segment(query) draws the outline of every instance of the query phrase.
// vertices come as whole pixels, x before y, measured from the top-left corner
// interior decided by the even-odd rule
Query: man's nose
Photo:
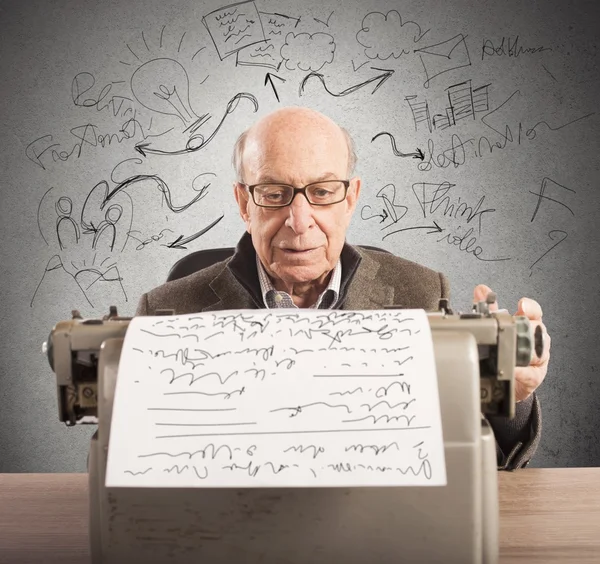
[[[304,194],[298,193],[294,198],[291,204],[287,207],[288,211],[288,215],[286,219],[285,225],[293,230],[296,234],[302,234],[314,225],[313,208],[306,198]]]

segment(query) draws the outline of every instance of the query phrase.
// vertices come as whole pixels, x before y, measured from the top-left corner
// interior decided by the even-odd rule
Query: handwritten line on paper
[[[391,377],[395,378],[404,375],[402,374],[334,374],[330,375],[326,374],[316,374],[312,377],[319,378],[350,378],[359,377],[363,378],[368,377]]]
[[[154,425],[161,426],[219,426],[250,425],[254,425],[258,423],[254,422],[230,422],[208,423],[169,423],[159,422]]]
[[[424,310],[345,311],[238,310],[169,317],[141,317],[131,320],[121,354],[112,416],[106,480],[106,487],[316,487],[446,485],[446,475],[439,399],[430,328]]]
[[[294,434],[301,434],[308,433],[312,434],[325,433],[347,433],[350,431],[353,433],[361,432],[380,431],[403,431],[429,429],[432,427],[428,426],[419,426],[421,427],[389,428],[376,428],[370,429],[366,428],[360,429],[335,429],[313,430],[287,431],[244,432],[234,433],[214,433],[196,434],[180,435],[156,436],[156,438],[169,438],[192,437],[204,437],[244,435],[271,435]]]
[[[229,408],[209,409],[205,409],[183,408],[158,408],[146,408],[150,411],[183,411],[206,412],[210,412],[231,411],[236,411],[236,408]]]

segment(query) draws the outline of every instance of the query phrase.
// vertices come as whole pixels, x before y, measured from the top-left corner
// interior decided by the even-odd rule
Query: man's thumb
[[[487,286],[483,284],[480,284],[475,287],[474,291],[473,300],[474,302],[485,301],[489,293],[493,291]]]

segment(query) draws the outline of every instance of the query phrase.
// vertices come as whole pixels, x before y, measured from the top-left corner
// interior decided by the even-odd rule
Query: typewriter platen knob
[[[542,327],[538,325],[535,330],[534,334],[535,352],[538,357],[541,357],[543,353],[545,341],[544,339]]]
[[[524,316],[515,316],[516,334],[516,366],[528,366],[531,360],[533,349],[533,342],[529,319]]]

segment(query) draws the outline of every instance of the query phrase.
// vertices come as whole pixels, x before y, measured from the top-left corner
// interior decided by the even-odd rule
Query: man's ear
[[[243,185],[238,182],[234,182],[233,187],[234,191],[234,195],[239,208],[240,216],[246,225],[248,232],[250,228],[250,219],[248,209],[249,199],[249,195]]]
[[[359,197],[361,186],[361,180],[359,177],[355,177],[350,180],[351,183],[348,189],[347,195],[346,199],[348,204],[348,210],[351,215],[354,211]]]

